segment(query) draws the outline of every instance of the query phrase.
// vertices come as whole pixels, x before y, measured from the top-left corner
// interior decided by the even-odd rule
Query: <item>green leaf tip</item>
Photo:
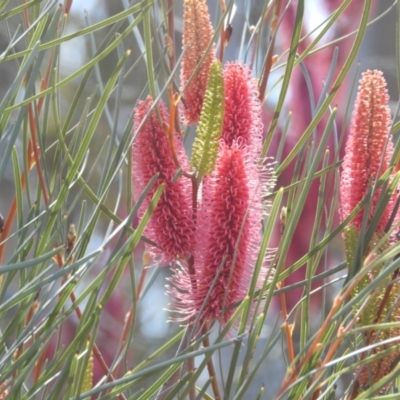
[[[224,86],[222,70],[222,66],[219,60],[215,60],[211,66],[204,99],[196,136],[193,146],[191,162],[192,168],[202,176],[209,174],[213,171],[215,164],[219,147],[219,139],[222,133],[224,102]]]

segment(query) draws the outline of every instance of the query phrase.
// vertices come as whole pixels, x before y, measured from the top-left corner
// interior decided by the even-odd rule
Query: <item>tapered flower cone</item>
[[[165,130],[162,123],[169,123],[169,116],[164,104],[160,101],[157,105],[162,122],[160,120],[154,108],[144,121],[153,103],[149,96],[145,101],[139,101],[135,109],[134,124],[134,130],[137,134],[132,147],[132,171],[136,202],[148,183],[155,174],[159,173],[159,176],[140,208],[139,215],[143,215],[149,204],[151,198],[158,186],[164,182],[166,186],[145,230],[145,235],[158,245],[149,249],[150,255],[162,265],[166,264],[178,258],[188,257],[193,253],[194,237],[194,225],[192,217],[191,196],[191,184],[189,179],[183,176],[174,182],[172,180],[176,173],[177,169],[172,156]],[[188,164],[179,135],[175,133],[174,142],[178,158],[183,166],[187,168]]]
[[[261,104],[259,100],[259,92],[256,83],[252,77],[250,69],[245,65],[239,62],[225,64],[224,73],[225,97],[225,105],[223,127],[221,140],[230,147],[235,141],[241,146],[251,148],[255,158],[260,156],[261,151],[263,125],[261,119]]]
[[[381,71],[374,70],[363,72],[355,105],[349,136],[346,147],[340,186],[341,207],[340,214],[342,220],[346,219],[361,200],[366,196],[369,186],[375,184],[377,179],[387,170],[393,153],[393,144],[389,138],[391,119],[388,104],[388,97],[385,80]],[[377,233],[384,231],[393,210],[393,201],[390,201],[382,215],[377,228]],[[359,232],[363,219],[364,211],[362,209],[350,223]],[[369,222],[374,214],[377,202],[381,191],[377,190],[373,195],[369,219]]]
[[[390,126],[391,122],[386,85],[382,72],[374,70],[363,73],[354,109],[349,138],[347,142],[340,185],[341,208],[340,215],[342,220],[346,219],[358,204],[376,184],[378,179],[388,170],[393,151],[393,146],[390,135]],[[393,276],[387,276],[369,296],[367,304],[363,298],[359,304],[354,305],[359,325],[366,327],[384,323],[399,322],[398,294],[400,289],[399,281],[393,281]],[[359,388],[364,389],[370,387],[391,372],[400,353],[394,348],[399,342],[392,341],[391,343],[381,344],[362,354],[363,358],[373,355],[371,361],[357,368],[355,374]],[[362,225],[365,220],[369,224],[376,212],[379,201],[383,201],[382,190],[379,188],[373,192],[368,216],[365,215],[366,206],[351,220],[344,230],[347,265],[352,268],[359,240],[363,240]],[[365,244],[365,253],[361,255],[362,261],[372,251],[379,254],[389,245],[389,239],[377,249],[375,245],[384,235],[394,211],[395,195],[389,193],[389,201],[381,214],[371,241]],[[399,328],[364,328],[365,345],[374,345],[399,336]],[[384,265],[380,264],[369,270],[352,292],[352,296],[356,297],[381,274]],[[390,387],[391,382],[384,387]]]
[[[199,216],[199,221],[195,269],[198,277],[198,287],[195,298],[195,306],[198,311],[203,307],[203,320],[217,320],[223,324],[228,321],[234,310],[232,306],[243,299],[247,293],[248,287],[253,274],[257,256],[257,247],[260,242],[261,219],[262,219],[260,175],[252,159],[234,142],[230,147],[223,145],[220,153],[215,172],[211,178],[206,182],[203,192],[203,201]]]
[[[262,212],[260,175],[252,158],[235,143],[229,146],[222,144],[214,173],[206,179],[202,193],[202,201],[198,216],[195,257],[195,282],[185,273],[178,273],[172,278],[173,286],[168,289],[177,299],[176,311],[186,315],[186,319],[197,316],[204,322],[218,321],[222,324],[226,323],[234,311],[234,305],[245,298],[254,273],[260,240]],[[263,282],[267,272],[263,265],[259,279]]]
[[[181,91],[183,91],[183,103],[182,112],[184,121],[188,124],[194,124],[198,122],[200,115],[207,83],[208,76],[211,64],[215,57],[215,47],[214,43],[206,54],[207,49],[212,40],[213,32],[207,5],[205,0],[184,0],[183,31],[183,49],[185,52],[182,59],[181,80]],[[193,74],[199,64],[200,66],[197,72]],[[205,54],[205,58],[201,60]]]

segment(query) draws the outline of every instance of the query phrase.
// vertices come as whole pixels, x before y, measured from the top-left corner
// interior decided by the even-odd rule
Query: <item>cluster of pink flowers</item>
[[[150,98],[137,104],[135,111],[134,142],[132,152],[133,175],[135,191],[135,200],[137,200],[152,177],[158,173],[157,182],[149,192],[139,211],[139,215],[143,215],[155,190],[162,182],[165,188],[144,233],[157,247],[149,247],[152,256],[163,265],[170,264],[173,270],[168,290],[176,303],[174,309],[182,315],[178,319],[190,321],[197,316],[203,322],[218,321],[223,324],[227,322],[234,311],[233,307],[245,297],[254,273],[261,236],[261,223],[263,216],[262,195],[269,186],[259,158],[261,150],[263,125],[261,119],[261,106],[257,87],[247,66],[237,62],[227,64],[223,70],[224,93],[224,110],[217,157],[213,171],[205,176],[201,183],[198,198],[193,198],[192,184],[196,184],[196,171],[188,171],[188,162],[179,135],[175,134],[173,150],[168,140],[169,116],[163,103],[154,104]],[[195,2],[186,0],[185,7],[184,48],[187,47],[182,63],[183,107],[183,118],[186,123],[198,122],[207,84],[207,75],[214,57],[214,46],[204,59],[203,64],[187,86],[186,82],[205,51],[205,43],[209,43],[212,36],[212,29],[207,19],[205,2]],[[267,270],[263,264],[259,277],[259,288],[264,282]],[[201,20],[207,21],[202,26],[200,41],[197,26]],[[176,178],[179,165],[186,173]]]

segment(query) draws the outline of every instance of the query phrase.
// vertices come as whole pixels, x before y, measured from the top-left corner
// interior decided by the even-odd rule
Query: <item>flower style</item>
[[[343,221],[366,195],[370,183],[374,184],[379,177],[387,170],[393,151],[393,145],[389,138],[391,119],[388,104],[388,97],[385,80],[381,71],[374,70],[363,72],[355,105],[349,136],[346,147],[340,186],[341,207],[340,216]],[[377,228],[377,232],[383,232],[388,222],[393,209],[393,202],[391,200],[383,213]],[[364,210],[361,210],[350,223],[359,231],[362,223]],[[370,219],[372,219],[381,190],[376,190],[373,197],[370,209]]]
[[[188,124],[194,124],[198,122],[200,115],[207,83],[208,76],[211,64],[215,57],[215,45],[213,44],[206,55],[195,75],[190,79],[205,53],[213,37],[213,29],[211,23],[207,5],[205,0],[184,0],[183,33],[183,48],[185,52],[182,59],[181,78],[181,91],[184,91],[183,96],[183,104],[182,111],[184,120]]]
[[[157,105],[162,121],[161,123],[155,109],[149,112],[153,102],[149,96],[145,101],[139,101],[136,106],[134,120],[134,131],[137,135],[132,147],[132,158],[133,182],[135,190],[135,200],[136,202],[146,186],[154,175],[159,173],[157,180],[147,195],[139,210],[139,216],[143,215],[155,191],[160,184],[165,183],[166,185],[162,195],[145,230],[145,234],[148,238],[156,243],[158,247],[151,247],[149,251],[152,258],[164,265],[178,258],[187,257],[193,253],[194,235],[194,225],[192,216],[190,180],[183,176],[174,182],[172,180],[177,170],[163,125],[169,121],[169,116],[165,105],[160,101]],[[183,147],[179,137],[175,132],[174,143],[179,161],[182,165],[187,167],[188,162],[185,156]]]
[[[261,121],[261,104],[259,98],[259,93],[257,85],[252,77],[250,69],[245,65],[239,62],[235,62],[226,64],[224,71],[225,97],[225,109],[222,136],[222,140],[230,147],[235,140],[239,144],[253,149],[255,158],[259,156],[261,152],[262,136],[263,125]]]

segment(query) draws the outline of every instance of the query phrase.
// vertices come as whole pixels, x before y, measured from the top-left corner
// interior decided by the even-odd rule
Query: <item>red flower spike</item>
[[[258,251],[262,216],[261,191],[260,173],[251,156],[234,142],[231,147],[222,144],[214,173],[204,183],[201,208],[199,211],[196,238],[195,263],[196,281],[195,288],[185,270],[177,271],[172,279],[173,287],[169,287],[169,291],[177,300],[176,311],[186,315],[182,320],[197,316],[201,309],[200,320],[204,322],[218,321],[224,325],[235,311],[231,307],[245,297],[254,272]],[[260,276],[260,282],[265,279],[266,271],[263,266]]]
[[[374,184],[377,179],[386,171],[393,153],[393,145],[391,140],[389,139],[391,120],[388,104],[389,97],[387,93],[385,80],[381,71],[368,71],[362,74],[351,125],[349,137],[347,141],[340,187],[341,206],[340,215],[343,221],[366,195],[370,181]],[[393,202],[391,200],[383,213],[376,232],[383,232],[388,222],[393,209]],[[359,232],[362,223],[364,210],[361,210],[351,222],[349,226],[355,226]],[[381,190],[377,190],[374,194],[370,211],[371,219],[374,212]]]
[[[255,157],[259,157],[261,152],[263,124],[261,118],[261,104],[259,100],[259,93],[257,85],[252,76],[250,69],[245,65],[239,62],[226,64],[224,71],[225,99],[224,119],[223,128],[221,139],[230,147],[235,140],[239,144],[253,149]]]
[[[194,226],[192,217],[191,198],[191,183],[189,179],[183,176],[173,183],[172,180],[177,170],[163,125],[168,124],[169,116],[165,105],[160,101],[157,105],[162,122],[160,120],[155,110],[151,111],[138,132],[132,147],[132,158],[133,182],[135,190],[135,202],[137,200],[150,180],[156,173],[160,174],[156,182],[147,195],[139,210],[139,216],[143,215],[148,206],[151,199],[158,186],[162,183],[166,184],[164,191],[147,225],[144,233],[148,238],[156,243],[158,247],[149,247],[149,252],[152,258],[164,266],[177,258],[187,257],[193,253],[194,237]],[[153,102],[149,96],[145,101],[139,101],[136,106],[134,118],[134,132],[136,132],[146,116]],[[180,138],[175,131],[174,136],[175,149],[180,163],[185,168],[188,164]]]
[[[182,112],[184,120],[187,124],[194,124],[198,122],[200,115],[207,83],[208,76],[211,64],[215,58],[215,45],[213,44],[203,61],[199,69],[185,89],[185,87],[206,51],[213,37],[213,29],[211,23],[207,5],[205,0],[184,0],[183,33],[183,48],[185,52],[182,59],[181,80],[181,91],[184,91]]]

